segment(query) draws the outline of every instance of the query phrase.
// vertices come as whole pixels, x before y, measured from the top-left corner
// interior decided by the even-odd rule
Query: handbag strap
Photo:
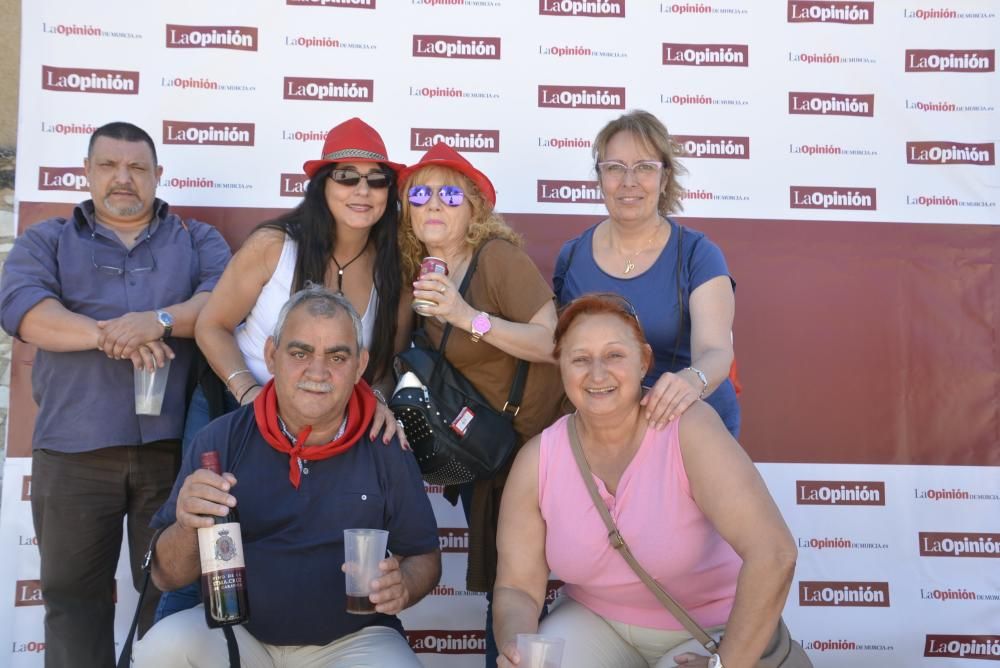
[[[512,419],[518,414],[526,383],[528,368],[527,361],[519,359],[508,397],[501,411],[507,418]],[[493,239],[482,244],[473,255],[459,289],[459,294],[463,299],[477,267],[480,253]],[[445,348],[453,326],[449,323],[445,325],[438,351],[443,359],[445,355]]]
[[[711,653],[717,652],[718,644],[687,612],[684,608],[669,595],[656,580],[645,571],[635,558],[618,529],[597,489],[591,470],[583,451],[575,425],[575,416],[570,415],[567,424],[570,443],[573,454],[593,503],[608,530],[609,542],[624,559],[640,579],[661,603],[685,628],[689,633]]]

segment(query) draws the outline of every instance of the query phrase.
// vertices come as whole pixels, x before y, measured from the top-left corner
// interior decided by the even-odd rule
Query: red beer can
[[[432,256],[427,256],[421,262],[419,275],[421,276],[432,273],[438,273],[448,276],[448,270],[447,263],[443,259]],[[421,299],[413,299],[412,308],[418,313],[424,315],[424,308],[437,305],[433,301]]]
[[[420,265],[420,276],[431,273],[439,273],[448,276],[448,269],[447,264],[443,259],[432,256],[428,256],[423,259]]]

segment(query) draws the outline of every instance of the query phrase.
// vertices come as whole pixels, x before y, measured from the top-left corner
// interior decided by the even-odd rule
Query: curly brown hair
[[[655,115],[643,110],[633,110],[606,124],[596,136],[592,148],[592,155],[596,163],[604,160],[608,143],[617,134],[624,131],[633,135],[640,143],[657,154],[665,167],[667,178],[659,197],[658,204],[658,212],[663,216],[684,210],[681,199],[685,189],[678,183],[678,176],[688,174],[687,169],[680,164],[678,157],[683,155],[683,149],[673,140],[664,124]]]
[[[413,173],[402,186],[401,192],[405,193],[414,183],[418,183],[422,178],[435,171],[446,175],[446,180],[461,186],[472,210],[470,223],[466,232],[465,239],[474,253],[485,241],[498,238],[506,240],[520,248],[523,244],[522,237],[510,227],[494,209],[492,204],[486,200],[476,185],[459,171],[444,167],[431,165]],[[412,206],[406,197],[401,197],[402,203],[401,219],[398,231],[398,237],[403,279],[404,283],[414,280],[418,275],[420,263],[428,254],[426,248],[413,232],[411,213]]]

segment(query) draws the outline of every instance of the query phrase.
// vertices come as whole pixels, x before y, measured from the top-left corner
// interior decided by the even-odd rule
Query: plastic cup
[[[516,634],[516,647],[520,657],[519,668],[560,668],[561,664],[564,645],[564,639],[551,636],[532,634]]]
[[[384,530],[370,529],[344,529],[346,604],[346,613],[365,615],[375,614],[375,606],[369,599],[371,592],[371,582],[380,577],[379,562],[385,558],[389,532]]]
[[[135,414],[140,415],[149,415],[156,416],[160,415],[170,367],[169,357],[165,362],[163,367],[155,367],[151,369],[134,369],[134,384]]]

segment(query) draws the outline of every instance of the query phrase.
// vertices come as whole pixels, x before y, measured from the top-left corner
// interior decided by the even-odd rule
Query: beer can
[[[447,264],[443,259],[431,256],[428,256],[423,259],[420,265],[420,275],[423,275],[431,273],[439,273],[448,276],[448,269]]]
[[[432,273],[436,273],[448,275],[448,269],[447,264],[443,259],[432,256],[428,256],[423,259],[420,265],[420,270],[419,275],[421,276]],[[422,299],[413,299],[412,308],[418,313],[423,315],[425,307],[436,306],[436,302]]]

